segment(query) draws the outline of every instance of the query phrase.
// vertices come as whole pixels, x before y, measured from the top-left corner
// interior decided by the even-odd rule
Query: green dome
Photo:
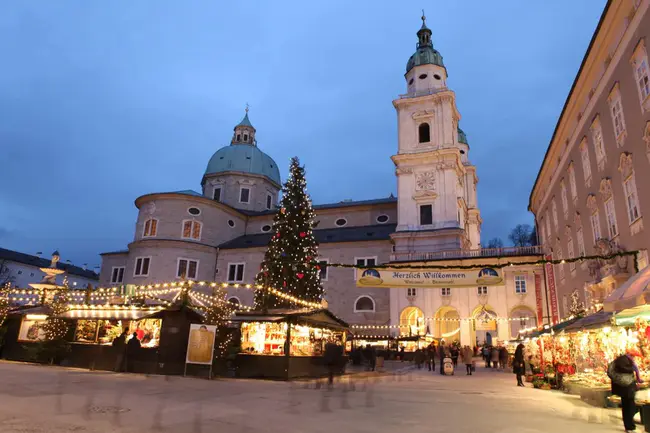
[[[216,174],[230,171],[254,174],[264,176],[281,186],[280,170],[274,160],[255,146],[244,144],[232,144],[232,145],[221,148],[212,156],[207,166],[204,177],[212,174]]]
[[[407,73],[415,66],[430,64],[436,65],[444,68],[444,65],[442,55],[435,49],[433,47],[431,39],[431,30],[425,25],[425,16],[422,17],[423,23],[421,28],[417,34],[418,38],[417,49],[415,53],[410,57],[407,63],[406,72]]]
[[[463,130],[462,130],[459,126],[457,130],[458,134],[458,142],[461,143],[469,145],[468,144],[467,137]]]

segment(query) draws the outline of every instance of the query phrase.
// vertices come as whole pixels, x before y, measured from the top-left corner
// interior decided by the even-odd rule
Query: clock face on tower
[[[430,191],[435,190],[435,174],[432,170],[428,172],[424,172],[416,174],[416,189],[421,190]]]

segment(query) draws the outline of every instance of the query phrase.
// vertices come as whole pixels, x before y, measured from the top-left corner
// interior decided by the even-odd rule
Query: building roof
[[[433,46],[431,39],[431,30],[426,25],[424,15],[422,18],[423,22],[422,26],[417,33],[418,37],[418,42],[416,51],[409,59],[407,63],[406,72],[407,73],[414,67],[427,64],[433,64],[444,68],[444,65],[442,56]]]
[[[193,190],[182,190],[178,191],[174,191],[170,193],[172,193],[188,195],[192,196],[205,197],[199,192],[197,192]]]
[[[600,29],[604,21],[608,11],[612,3],[612,0],[608,0],[595,30],[589,44],[578,71],[575,77],[572,85],[559,117],[551,139],[549,143],[529,197],[529,201],[528,210],[532,210],[532,200],[543,169],[549,156],[551,148],[554,142],[562,120],[570,102],[580,77],[588,59]]]
[[[468,142],[467,137],[463,130],[459,127],[457,128],[458,138],[458,142],[460,143],[467,144],[468,146]]]
[[[390,197],[375,199],[351,201],[353,200],[346,200],[338,202],[318,205],[313,205],[313,210],[320,210],[351,207],[368,205],[395,204],[397,203],[397,198],[391,195]],[[268,215],[277,213],[278,209],[274,209],[261,211],[252,211],[237,209],[239,211],[249,216],[253,216]]]
[[[50,266],[51,262],[50,260],[36,256],[2,248],[0,248],[0,260],[5,260],[23,264],[40,268],[46,268]],[[99,280],[99,275],[93,271],[69,264],[58,262],[56,268],[65,270],[68,274],[94,280]]]
[[[320,244],[342,242],[355,242],[366,241],[389,240],[391,233],[395,232],[396,224],[381,224],[367,226],[335,228],[316,230],[313,231],[317,241]],[[273,234],[271,233],[254,234],[244,235],[224,243],[219,246],[220,249],[237,249],[263,247],[267,246]]]
[[[210,159],[205,172],[204,177],[208,175],[226,172],[237,172],[254,174],[264,176],[281,186],[280,170],[274,160],[268,155],[260,150],[257,146],[249,144],[240,144],[234,143],[216,151]]]
[[[240,123],[234,128],[236,128],[240,126],[245,126],[250,127],[254,129],[254,128],[249,119],[248,115],[248,111],[246,111],[246,113],[244,117]]]

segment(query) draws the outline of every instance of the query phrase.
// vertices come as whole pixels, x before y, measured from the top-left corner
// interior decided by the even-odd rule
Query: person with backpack
[[[637,389],[637,384],[642,383],[638,368],[634,360],[634,356],[639,356],[639,353],[633,350],[628,350],[625,355],[621,355],[609,364],[607,374],[611,380],[612,394],[620,396],[621,400],[622,415],[625,431],[630,432],[635,430],[636,426],[633,418],[637,410],[635,402],[635,396]]]

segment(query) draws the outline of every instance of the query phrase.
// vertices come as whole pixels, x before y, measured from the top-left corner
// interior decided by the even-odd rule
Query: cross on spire
[[[249,105],[247,102],[246,105],[245,112],[248,113],[249,111]]]
[[[423,25],[425,25],[426,18],[424,9],[422,9],[422,16],[421,18],[423,22]]]

